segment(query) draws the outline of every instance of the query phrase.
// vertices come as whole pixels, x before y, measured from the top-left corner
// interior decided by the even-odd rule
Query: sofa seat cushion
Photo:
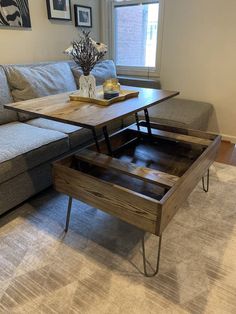
[[[17,119],[17,113],[11,110],[4,109],[3,105],[6,104],[13,102],[7,80],[4,69],[0,66],[0,125],[10,122],[16,121]]]
[[[106,80],[111,78],[115,78],[117,77],[116,68],[114,62],[111,60],[105,60],[96,64],[94,68],[91,72],[95,77],[96,81],[96,85],[102,85],[105,81]],[[82,69],[77,65],[76,64],[73,66],[71,66],[72,71],[74,75],[75,80],[78,88],[79,88],[79,81],[80,77],[83,73],[82,74]]]
[[[27,123],[33,126],[34,126],[46,129],[58,131],[64,133],[68,135],[70,144],[70,148],[74,148],[83,144],[91,140],[92,138],[92,133],[90,130],[72,125],[46,119],[42,118],[38,118],[27,121]]]
[[[34,126],[46,129],[62,132],[68,135],[70,144],[70,148],[72,149],[76,147],[83,146],[91,142],[93,143],[93,136],[92,131],[88,129],[75,126],[68,124],[63,123],[42,118],[36,118],[38,119],[33,119],[26,122],[26,123],[31,125]],[[121,128],[122,124],[122,120],[117,120],[113,121],[107,125],[109,134],[113,133]],[[97,129],[96,133],[99,139],[102,137],[102,129]]]
[[[19,122],[14,122],[7,124],[0,126],[0,183],[5,181],[44,162],[48,161],[68,151],[69,147],[68,138],[66,134],[55,131],[43,129]]]
[[[11,90],[13,98],[15,102],[27,100],[35,98],[47,96],[77,90],[76,84],[70,67],[66,62],[59,62],[52,64],[44,64],[36,66],[17,66],[11,65],[5,66],[7,77]],[[23,121],[29,119],[29,115],[19,114],[20,120]]]
[[[181,99],[177,98],[173,98],[159,104],[149,109],[149,115],[151,121],[172,126],[177,127],[192,129],[203,130],[203,131],[207,130],[209,120],[213,112],[213,107],[211,104],[202,102]],[[140,114],[141,118],[145,118],[143,114]]]

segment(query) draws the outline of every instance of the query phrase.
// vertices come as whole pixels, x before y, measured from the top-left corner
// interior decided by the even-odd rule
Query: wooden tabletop
[[[179,94],[178,92],[167,91],[155,89],[140,88],[127,86],[122,86],[122,89],[125,89],[139,91],[139,96],[108,106],[93,105],[95,104],[76,101],[70,101],[69,96],[71,92],[24,101],[5,105],[5,108],[25,113],[31,113],[41,117],[57,121],[71,124],[87,128],[98,128],[108,124],[110,122],[120,118],[120,119],[145,109]]]

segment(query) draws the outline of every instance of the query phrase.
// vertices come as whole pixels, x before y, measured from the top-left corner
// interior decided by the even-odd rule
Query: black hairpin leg
[[[103,128],[103,132],[105,140],[107,146],[108,152],[108,153],[111,157],[113,153],[112,154],[112,149],[109,136],[108,133],[107,126],[104,126]]]
[[[203,190],[207,193],[209,190],[209,174],[210,176],[209,171],[210,173],[209,169],[208,169],[206,177],[206,185],[205,182],[205,178],[203,175],[202,180],[202,184]]]
[[[100,153],[100,149],[97,136],[96,131],[95,129],[92,129],[93,136],[96,147],[98,153]]]
[[[147,109],[144,109],[145,118],[147,126],[148,134],[151,135],[152,134],[151,129],[150,121],[149,114]]]
[[[69,227],[70,218],[72,203],[72,197],[69,196],[68,208],[67,210],[66,225],[64,231],[67,232]]]
[[[139,120],[138,113],[135,113],[136,124],[137,126],[138,131],[140,131],[140,127]]]
[[[159,237],[158,246],[157,258],[156,267],[153,273],[148,273],[147,270],[147,261],[145,251],[145,235],[144,233],[142,240],[143,259],[144,275],[147,277],[153,277],[158,273],[159,269],[160,259],[161,247],[162,235]]]

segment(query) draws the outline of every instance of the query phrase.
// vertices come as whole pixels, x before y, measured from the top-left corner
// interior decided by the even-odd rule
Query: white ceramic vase
[[[79,80],[80,88],[79,93],[80,91],[80,96],[92,98],[95,98],[96,96],[96,81],[95,77],[91,74],[90,74],[86,76],[85,75],[81,75]]]

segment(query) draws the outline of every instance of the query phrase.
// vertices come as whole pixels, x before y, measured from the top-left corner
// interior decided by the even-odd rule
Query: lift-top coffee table
[[[69,101],[69,93],[21,102],[5,106],[9,109],[35,114],[39,116],[88,128],[92,130],[94,138],[94,144],[54,163],[53,168],[54,185],[56,190],[69,195],[69,201],[65,232],[68,229],[72,202],[72,198],[76,198],[157,236],[159,240],[156,268],[153,273],[148,273],[146,268],[145,245],[144,236],[142,240],[144,271],[145,276],[153,276],[158,273],[159,265],[162,233],[174,215],[202,178],[203,188],[207,193],[209,185],[209,168],[216,156],[221,140],[219,136],[199,131],[175,128],[150,122],[148,112],[148,108],[160,102],[177,95],[177,92],[138,88],[131,88],[140,92],[138,97],[106,107],[74,101]],[[107,130],[107,124],[132,114],[136,115],[136,123],[110,135]],[[139,121],[137,113],[143,109],[145,113],[145,121]],[[98,128],[102,128],[104,136],[103,140],[98,140],[97,133]],[[203,179],[207,173],[206,183]]]

